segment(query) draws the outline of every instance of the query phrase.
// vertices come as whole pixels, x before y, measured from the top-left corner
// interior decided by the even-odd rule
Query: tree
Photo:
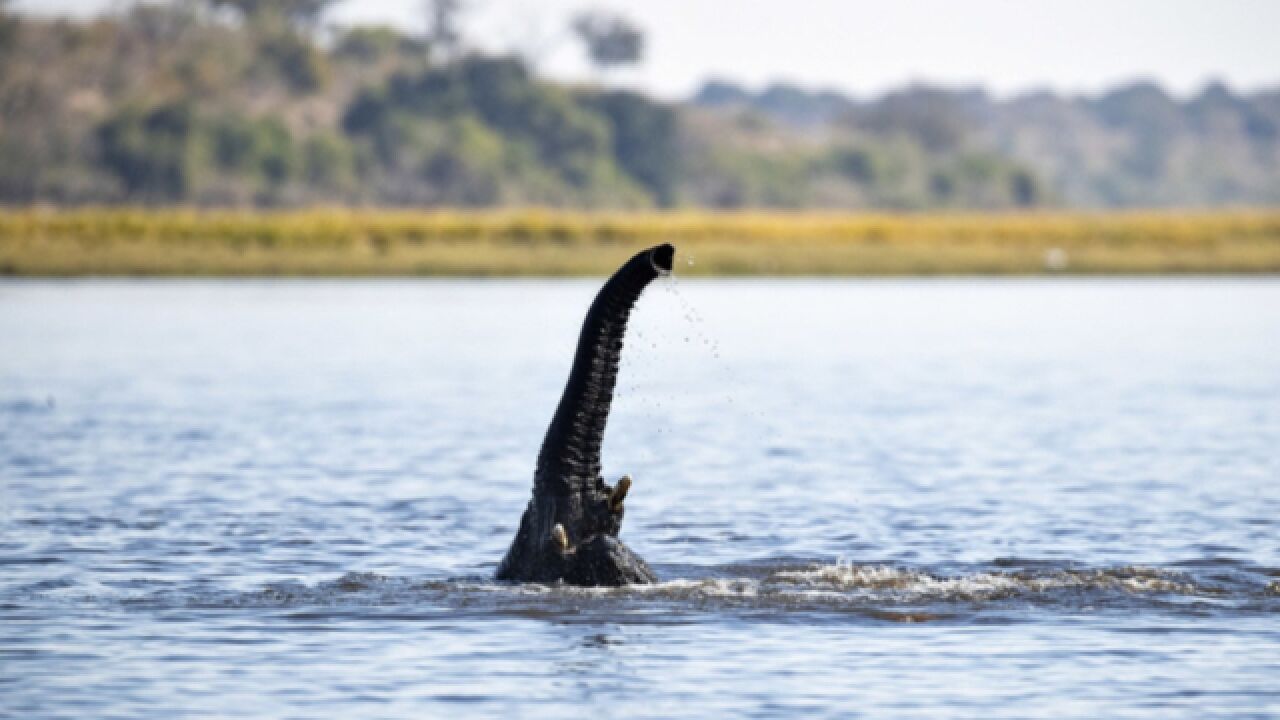
[[[284,20],[302,30],[309,31],[316,28],[323,13],[336,0],[208,0],[214,8],[230,8],[240,13],[250,22]]]
[[[9,13],[8,8],[10,3],[9,0],[0,0],[0,57],[8,52],[16,41],[18,26],[18,22],[17,17]],[[2,74],[2,68],[0,68],[0,74]]]
[[[584,44],[590,61],[601,72],[620,66],[636,64],[642,60],[644,51],[644,32],[637,24],[621,14],[603,10],[591,10],[579,14],[573,19],[572,28]]]
[[[16,17],[10,15],[7,10],[8,0],[0,0],[0,58],[3,58],[12,48],[16,43],[18,29],[18,25]],[[0,76],[3,76],[3,67],[0,67]]]
[[[240,14],[259,47],[260,56],[291,90],[301,95],[319,91],[327,83],[329,72],[326,54],[317,46],[314,37],[324,11],[338,0],[204,0],[214,9],[228,8]]]
[[[627,91],[607,91],[583,95],[579,100],[585,107],[602,115],[610,124],[613,154],[620,167],[650,192],[659,205],[670,206],[676,201],[676,190],[681,170],[678,142],[678,114],[672,107],[654,101],[641,94]]]
[[[194,142],[196,138],[195,116],[192,107],[186,103],[171,103],[146,110],[136,107],[126,107],[99,127],[97,137],[103,167],[118,178],[130,201],[171,202],[183,200],[191,189],[198,171]]]
[[[903,134],[917,141],[930,153],[949,153],[961,150],[975,133],[982,108],[989,106],[983,90],[956,90],[931,86],[912,86],[905,89],[889,93],[865,111],[855,111],[848,118],[854,126],[880,134]]]
[[[427,37],[433,52],[439,52],[445,61],[450,61],[457,57],[461,44],[460,17],[465,9],[465,0],[425,0],[424,6],[427,18]]]

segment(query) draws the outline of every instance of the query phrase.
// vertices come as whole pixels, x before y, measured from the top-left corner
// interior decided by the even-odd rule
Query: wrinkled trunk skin
[[[523,515],[517,534],[496,573],[498,580],[521,582],[557,582],[586,586],[606,586],[656,582],[656,576],[644,561],[617,538],[624,512],[620,498],[611,499],[615,490],[601,478],[600,452],[619,365],[626,325],[631,309],[645,287],[658,276],[671,271],[675,248],[666,243],[636,254],[604,284],[587,313],[566,387],[546,434],[536,466],[532,498]],[[553,528],[562,526],[567,544],[560,543]]]

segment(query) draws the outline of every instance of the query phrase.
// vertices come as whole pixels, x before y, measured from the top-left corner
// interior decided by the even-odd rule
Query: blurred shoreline
[[[616,83],[616,73],[643,61],[644,30],[622,16],[587,13],[562,30],[566,43],[576,38],[588,54],[602,42],[618,45],[599,61],[594,82],[574,83],[550,77],[539,64],[483,35],[458,34],[457,17],[431,32],[366,25],[322,27],[327,0],[192,0],[168,4],[118,4],[116,10],[78,22],[11,11],[0,0],[0,206],[125,206],[277,209],[310,207],[487,208],[551,207],[590,210],[766,209],[778,211],[983,212],[1280,207],[1280,87],[1240,88],[1212,80],[1193,93],[1175,94],[1157,79],[1118,80],[1089,95],[1049,88],[999,98],[979,82],[969,87],[910,82],[869,98],[779,81],[758,88],[737,83],[730,66],[688,98],[669,101]],[[458,12],[459,0],[432,0],[443,17]]]
[[[805,212],[683,212],[594,213],[544,210],[481,211],[317,210],[270,212],[113,209],[0,211],[0,275],[42,277],[103,276],[585,276],[605,274],[635,249],[665,241],[679,246],[677,274],[719,276],[844,276],[1122,274],[1270,274],[1280,272],[1280,212],[1270,210],[1191,212],[860,214]]]

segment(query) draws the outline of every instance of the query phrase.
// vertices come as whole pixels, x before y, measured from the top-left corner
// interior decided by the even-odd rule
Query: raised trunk
[[[613,488],[600,477],[600,453],[614,389],[629,312],[643,290],[654,278],[671,270],[675,248],[665,244],[637,253],[605,283],[587,312],[566,386],[543,442],[536,468],[533,495],[523,514],[517,534],[495,574],[499,580],[527,582],[563,582],[579,585],[615,585],[656,582],[656,576],[643,560],[618,539],[630,479]]]
[[[626,326],[632,307],[646,286],[659,275],[670,272],[675,249],[667,243],[638,253],[612,276],[600,290],[588,311],[582,327],[572,368],[560,401],[548,429],[538,458],[535,476],[535,493],[542,489],[560,493],[596,480],[601,470],[600,453],[619,366]]]

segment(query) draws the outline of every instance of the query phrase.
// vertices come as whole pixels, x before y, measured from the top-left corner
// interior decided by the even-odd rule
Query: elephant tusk
[[[612,512],[616,513],[621,511],[625,498],[628,493],[632,483],[632,478],[628,475],[624,475],[619,480],[612,492],[609,499],[609,506]]]
[[[566,531],[561,523],[556,523],[551,530],[551,536],[557,547],[561,553],[567,553],[569,550],[569,543]]]

